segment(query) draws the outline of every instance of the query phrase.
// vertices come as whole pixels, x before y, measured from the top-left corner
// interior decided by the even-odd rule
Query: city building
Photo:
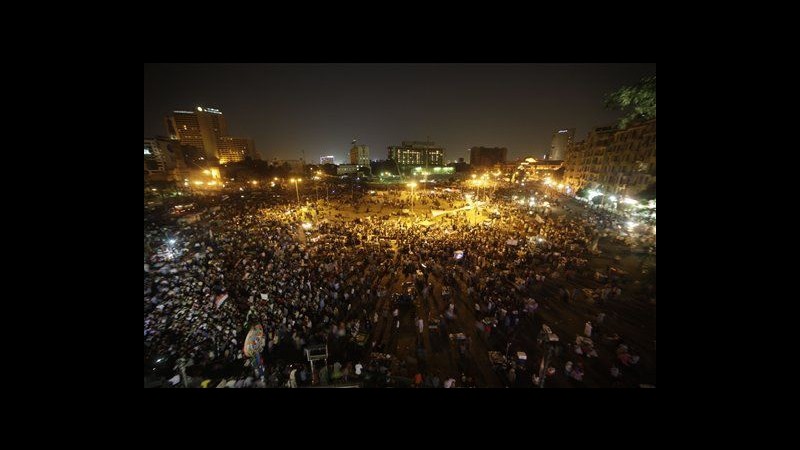
[[[563,167],[563,161],[544,159],[527,158],[518,164],[517,169],[523,173],[523,180],[529,180],[533,181],[548,178],[554,179],[557,178],[558,171]]]
[[[195,147],[203,151],[206,158],[218,158],[217,142],[220,136],[227,136],[227,122],[220,111],[212,108],[197,107],[196,111],[176,110],[172,115],[165,118],[165,123],[168,135],[172,139],[178,139],[182,145]]]
[[[369,147],[365,145],[356,145],[355,140],[349,152],[349,156],[350,164],[353,164],[364,167],[370,167],[369,151]]]
[[[399,166],[401,170],[406,171],[410,168],[419,167],[443,166],[444,158],[444,148],[437,146],[434,142],[426,141],[403,141],[401,146],[390,146],[388,149],[388,158],[394,162]]]
[[[324,156],[320,157],[320,165],[331,164],[335,164],[335,159],[333,155],[328,155],[330,156]]]
[[[492,148],[482,147],[472,147],[470,150],[470,165],[474,167],[488,167],[493,166],[496,164],[505,164],[508,152],[507,148],[500,148],[496,147]]]
[[[217,145],[219,156],[219,164],[225,164],[231,162],[235,162],[243,160],[248,156],[253,159],[260,159],[257,155],[254,148],[254,142],[252,139],[244,138],[239,138],[223,136],[218,139]]]
[[[569,129],[565,129],[559,130],[553,133],[552,138],[550,151],[546,159],[555,160],[559,161],[564,160],[567,150],[574,140],[575,128],[571,128]]]
[[[188,169],[180,141],[163,137],[158,137],[151,139],[144,139],[144,168],[147,178],[152,181],[181,181],[188,173]]]
[[[633,197],[656,183],[656,119],[629,126],[621,130],[611,127],[596,128],[590,131],[586,139],[571,145],[567,152],[565,162],[565,181],[574,192],[585,187],[607,194],[624,197]]]
[[[200,151],[205,160],[219,160],[220,164],[244,160],[246,156],[256,159],[260,159],[252,139],[232,137],[228,135],[227,121],[219,109],[198,107],[193,111],[180,110],[173,111],[172,115],[165,117],[165,124],[168,135],[171,139],[177,139],[184,147],[193,147]]]
[[[470,171],[470,166],[464,162],[464,158],[459,158],[458,162],[448,164],[448,167],[452,167],[454,168],[454,172],[459,173],[465,173]]]
[[[337,166],[337,175],[351,174],[357,172],[359,168],[359,164],[342,164]]]

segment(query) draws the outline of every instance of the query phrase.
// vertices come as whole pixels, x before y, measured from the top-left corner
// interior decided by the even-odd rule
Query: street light
[[[295,183],[297,198],[298,203],[300,203],[300,201],[298,183],[302,181],[302,179],[298,178],[297,179],[293,178],[289,181]]]
[[[474,179],[473,179],[472,183],[475,188],[475,194],[476,200],[479,200],[480,198],[480,180]]]
[[[411,188],[412,192],[412,196],[411,201],[412,199],[411,206],[413,209],[414,205],[414,190],[417,186],[417,184],[416,182],[412,182],[407,185],[407,186]]]

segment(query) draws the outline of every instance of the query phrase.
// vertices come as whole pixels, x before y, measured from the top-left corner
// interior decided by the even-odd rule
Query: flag
[[[215,300],[215,305],[218,309],[224,301],[228,298],[228,294],[226,293],[225,293],[217,296]]]
[[[259,323],[250,329],[245,339],[243,351],[246,356],[251,357],[258,354],[263,350],[265,343],[265,334],[263,328]]]

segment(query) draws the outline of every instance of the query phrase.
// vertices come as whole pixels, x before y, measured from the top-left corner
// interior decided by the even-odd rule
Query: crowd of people
[[[410,206],[412,200],[407,193],[373,195],[357,200],[345,196],[301,206],[276,199],[231,198],[201,206],[200,221],[176,225],[174,220],[145,220],[145,307],[144,330],[145,366],[150,368],[154,361],[187,359],[193,381],[201,387],[294,387],[359,382],[366,386],[475,387],[479,372],[469,365],[471,340],[480,339],[484,347],[505,349],[522,320],[531,325],[542,304],[574,302],[586,295],[576,287],[578,281],[594,283],[598,305],[621,297],[625,281],[607,269],[603,284],[597,285],[596,270],[587,263],[594,253],[600,233],[619,224],[597,212],[581,217],[548,214],[548,209],[532,209],[498,194],[490,206],[476,204],[466,211],[462,192],[428,191],[413,200],[417,206],[453,211],[434,219],[429,215],[400,220],[380,215]],[[447,374],[418,364],[408,368],[404,360],[377,357],[396,343],[402,320],[399,307],[406,295],[415,319],[406,325],[418,330],[417,349],[424,347],[424,329],[435,322],[442,337],[450,331],[466,331],[466,338],[453,345],[459,356],[458,368]],[[256,324],[262,325],[265,336],[262,371],[254,371],[253,360],[242,354],[246,333]],[[332,357],[312,372],[303,350],[326,344]],[[640,359],[631,355],[630,345],[621,343],[623,356],[610,374],[615,378]],[[564,374],[580,383],[584,378],[583,363],[568,364]],[[239,367],[218,383],[212,383],[208,371]],[[346,209],[372,214],[355,221],[340,214]],[[517,385],[518,370],[504,371],[506,385]],[[474,319],[475,330],[459,330],[457,323]],[[599,336],[599,326],[588,334]]]

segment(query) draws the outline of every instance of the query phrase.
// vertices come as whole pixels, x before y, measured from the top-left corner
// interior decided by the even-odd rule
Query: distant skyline
[[[540,157],[549,150],[552,134],[557,129],[576,128],[575,141],[583,140],[591,127],[614,124],[622,113],[604,109],[604,95],[647,76],[656,75],[656,63],[648,64],[144,64],[144,138],[167,134],[162,119],[174,110],[194,109],[198,106],[217,108],[225,115],[231,136],[252,138],[262,159],[299,159],[304,149],[307,163],[318,163],[321,156],[334,155],[338,164],[346,162],[351,140],[370,147],[370,159],[387,159],[387,146],[398,145],[405,140],[431,140],[444,147],[446,159],[466,158],[467,148],[475,146],[508,147],[508,159],[531,156]]]

